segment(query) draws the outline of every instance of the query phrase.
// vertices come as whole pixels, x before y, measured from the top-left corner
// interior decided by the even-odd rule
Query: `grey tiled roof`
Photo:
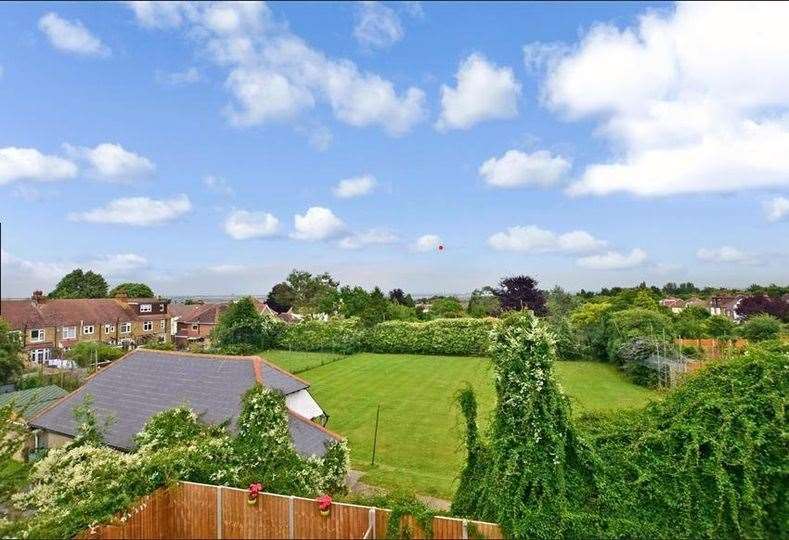
[[[71,436],[77,431],[73,415],[74,408],[81,404],[86,395],[92,396],[94,410],[99,418],[113,418],[106,435],[107,444],[120,449],[128,450],[133,448],[133,438],[151,416],[163,410],[181,405],[187,406],[201,416],[202,421],[215,424],[229,419],[233,427],[240,411],[242,394],[256,383],[253,361],[250,357],[227,357],[197,354],[181,354],[139,349],[101,371],[78,390],[30,422],[31,426]],[[308,420],[297,418],[291,413],[289,424],[292,439],[297,450],[304,455],[323,455],[326,442],[332,440],[332,436]],[[262,363],[263,381],[265,385],[282,391],[286,394],[306,388],[306,384]]]

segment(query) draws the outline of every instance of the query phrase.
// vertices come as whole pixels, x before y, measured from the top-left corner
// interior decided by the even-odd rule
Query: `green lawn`
[[[315,368],[300,372],[299,376],[311,382],[311,392],[330,416],[328,427],[346,437],[349,441],[353,468],[365,471],[364,482],[389,488],[400,488],[450,499],[463,457],[461,419],[453,401],[455,393],[468,381],[475,388],[480,404],[480,418],[486,423],[495,401],[489,360],[484,358],[373,354],[365,353],[348,356],[321,366],[321,359],[336,359],[336,355],[279,351],[268,351],[262,355],[286,369],[302,369],[306,366],[317,364]],[[592,362],[558,362],[557,367],[558,376],[566,393],[571,397],[575,412],[608,410],[641,405],[658,394],[627,382],[613,366]],[[381,407],[375,466],[370,466],[376,411],[379,403]]]

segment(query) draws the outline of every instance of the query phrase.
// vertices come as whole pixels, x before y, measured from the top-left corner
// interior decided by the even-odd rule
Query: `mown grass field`
[[[347,437],[351,448],[352,468],[366,472],[363,482],[391,489],[399,488],[444,498],[451,498],[463,458],[461,418],[454,404],[454,396],[464,384],[470,383],[476,391],[480,405],[480,417],[485,424],[495,404],[490,362],[487,358],[375,354],[363,353],[342,357],[334,354],[279,351],[266,351],[264,357],[310,382],[312,393],[330,417],[327,427]],[[628,382],[613,366],[594,362],[557,362],[558,378],[572,402],[574,412],[602,411],[642,405],[659,394]],[[371,466],[376,410],[381,405],[375,466]]]

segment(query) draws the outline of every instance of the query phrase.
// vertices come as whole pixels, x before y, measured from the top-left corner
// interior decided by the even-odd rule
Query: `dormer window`
[[[140,313],[148,313],[152,312],[152,305],[150,304],[140,304]]]

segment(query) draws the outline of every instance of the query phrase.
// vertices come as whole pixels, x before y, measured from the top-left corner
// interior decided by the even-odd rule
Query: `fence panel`
[[[294,538],[320,539],[363,538],[369,526],[369,508],[359,506],[340,504],[332,504],[329,516],[322,516],[315,501],[301,498],[294,498]]]
[[[246,492],[242,490],[229,488],[221,488],[222,503],[221,508],[222,532],[222,538],[231,539],[254,538],[270,538],[285,539],[289,538],[289,501],[287,497],[265,494],[258,495],[256,505],[249,505],[247,501],[248,497]]]
[[[169,528],[170,538],[192,538],[217,539],[216,487],[193,483],[182,482],[179,489],[172,492],[173,509]]]

